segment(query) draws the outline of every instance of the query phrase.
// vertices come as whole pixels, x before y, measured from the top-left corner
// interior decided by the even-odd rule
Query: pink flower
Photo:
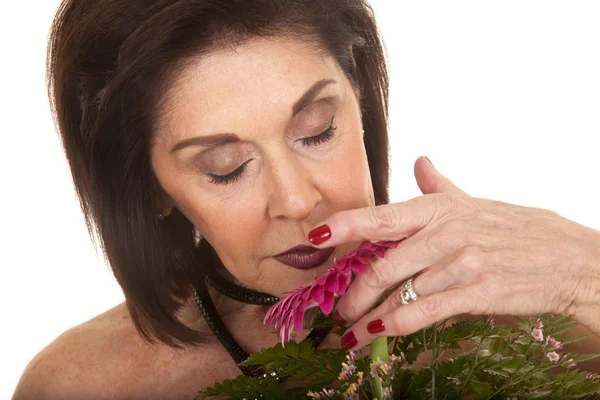
[[[355,358],[355,352],[350,352],[350,353],[346,355],[346,358],[347,362],[343,362],[342,365],[342,370],[337,378],[341,381],[349,381],[351,377],[352,377],[356,370],[356,365],[354,364]]]
[[[552,351],[547,353],[546,356],[551,362],[557,362],[559,360],[559,356],[556,352]]]
[[[567,364],[566,367],[567,368],[571,368],[577,365],[577,364],[572,361],[575,361],[571,358],[572,359],[567,360],[565,364]]]
[[[546,339],[546,343],[547,345],[549,344],[554,350],[558,350],[562,348],[563,346],[563,344],[561,342],[550,336],[549,335]]]
[[[392,397],[392,388],[388,386],[389,387],[385,387],[383,391],[383,400],[393,400]]]
[[[340,392],[336,390],[330,389],[324,389],[319,392],[308,391],[307,395],[312,398],[315,399],[333,399],[340,395]]]
[[[539,329],[543,329],[544,326],[541,320],[539,318],[536,323],[536,328]]]
[[[543,330],[540,328],[534,328],[531,333],[531,336],[537,341],[543,341]]]
[[[312,283],[285,293],[287,295],[269,309],[263,323],[274,323],[275,329],[279,329],[279,334],[282,345],[289,340],[290,333],[294,327],[299,333],[304,327],[304,318],[306,310],[318,306],[323,314],[327,315],[332,311],[335,297],[344,295],[348,287],[356,275],[364,273],[366,266],[373,256],[383,258],[387,249],[396,247],[400,241],[381,241],[375,242],[365,241],[355,250],[339,258],[334,258],[333,267]]]

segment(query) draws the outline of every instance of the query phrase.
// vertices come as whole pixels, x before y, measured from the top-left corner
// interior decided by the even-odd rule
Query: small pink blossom
[[[593,373],[589,372],[587,372],[585,377],[585,381],[590,381],[594,382],[596,381],[595,379],[595,375]]]
[[[383,399],[381,400],[393,400],[392,395],[392,388],[389,386],[388,386],[383,389]]]
[[[577,365],[572,358],[570,359],[565,362],[566,366],[566,368],[571,368]]]
[[[395,248],[402,239],[398,241],[381,241],[375,242],[365,241],[355,250],[339,258],[334,258],[333,267],[310,284],[295,289],[289,292],[279,301],[270,308],[265,316],[264,323],[274,323],[275,329],[279,329],[279,334],[282,345],[289,340],[291,332],[294,327],[299,333],[304,327],[304,318],[306,310],[318,306],[323,314],[327,315],[332,311],[334,304],[334,299],[345,294],[346,290],[356,275],[364,273],[366,266],[373,256],[383,258],[386,251],[390,248]]]
[[[562,348],[563,346],[563,344],[561,342],[550,336],[547,336],[546,340],[546,344],[552,346],[552,347],[554,350],[558,350]]]
[[[536,323],[536,328],[539,329],[543,329],[544,326],[541,320],[539,318]]]
[[[342,370],[337,378],[341,381],[348,381],[352,377],[356,370],[356,366],[352,363],[348,363],[344,362],[342,364]]]
[[[309,391],[308,391],[307,395],[312,398],[315,399],[333,399],[340,395],[340,392],[336,390],[330,389],[324,389],[319,392]]]
[[[543,335],[543,330],[540,328],[534,328],[532,331],[531,336],[537,341],[542,341],[544,340]]]
[[[560,358],[558,354],[554,351],[546,353],[546,357],[552,362],[557,362],[559,359]]]
[[[385,362],[381,360],[373,360],[370,365],[370,373],[372,377],[388,378],[392,378],[397,371],[397,367],[405,360],[405,356],[402,351],[399,355],[390,354],[389,361]]]

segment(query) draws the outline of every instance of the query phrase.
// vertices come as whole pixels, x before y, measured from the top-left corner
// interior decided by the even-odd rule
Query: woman
[[[388,203],[387,74],[383,52],[371,10],[362,0],[316,1],[117,1],[65,2],[57,15],[51,40],[48,66],[54,110],[79,197],[92,235],[96,234],[128,301],[63,334],[33,359],[21,379],[14,398],[193,398],[198,389],[241,373],[260,376],[260,371],[236,367],[246,354],[279,342],[276,331],[261,323],[269,304],[284,292],[308,282],[331,266],[332,259],[353,249],[361,240],[411,236],[385,258],[401,264],[410,259],[411,265],[372,264],[366,277],[356,282],[339,308],[339,317],[356,322],[343,342],[324,331],[303,332],[294,339],[309,338],[321,347],[361,347],[379,333],[368,333],[367,323],[381,319],[371,331],[413,330],[429,322],[414,312],[449,289],[427,284],[426,274],[436,274],[430,282],[443,282],[441,272],[454,273],[460,265],[471,266],[469,278],[489,277],[488,265],[521,266],[509,250],[523,244],[527,233],[541,246],[554,231],[571,252],[587,252],[586,260],[598,260],[598,232],[570,223],[552,213],[467,197],[420,157],[414,171],[425,196],[410,202],[380,207]],[[465,221],[494,222],[497,229],[488,235],[507,250],[503,263],[475,265],[477,254],[468,253],[444,269],[442,261],[466,248],[474,250],[474,238],[459,235],[472,231]],[[397,306],[392,298],[378,314],[366,314],[374,297],[432,265],[413,282],[419,299],[406,307]],[[429,319],[479,310],[462,305],[447,311],[427,314]],[[546,307],[553,302],[543,300],[527,309],[527,313],[565,311]],[[484,311],[523,314],[525,309],[510,308],[511,298],[500,298],[506,308]],[[527,275],[529,283],[548,273],[546,264]],[[502,212],[524,226],[510,225],[495,214]],[[372,217],[360,232],[357,213]],[[308,237],[309,230],[324,223],[329,226]],[[397,323],[412,317],[412,326]],[[455,287],[466,287],[464,280],[454,282]],[[310,252],[311,243],[321,250]]]

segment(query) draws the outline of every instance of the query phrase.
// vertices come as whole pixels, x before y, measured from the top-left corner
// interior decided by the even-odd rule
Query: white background
[[[391,80],[392,201],[400,201],[420,195],[413,176],[413,163],[419,155],[428,155],[438,169],[471,195],[554,210],[585,225],[600,229],[599,150],[600,114],[600,3],[596,1],[413,1],[372,0],[390,56]],[[3,1],[3,11],[0,15],[0,141],[1,214],[0,225],[0,399],[9,398],[26,363],[60,333],[123,301],[123,296],[101,256],[97,255],[87,235],[72,186],[71,177],[52,122],[44,85],[45,46],[48,29],[59,0]]]

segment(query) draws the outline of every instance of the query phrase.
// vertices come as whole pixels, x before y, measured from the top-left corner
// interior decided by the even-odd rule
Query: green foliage
[[[217,384],[201,393],[199,399],[225,395],[229,399],[255,399],[262,393],[264,398],[272,399],[283,398],[307,398],[306,394],[308,390],[318,390],[336,380],[341,371],[347,352],[343,349],[331,349],[315,350],[310,341],[299,342],[291,341],[286,343],[284,348],[280,343],[271,348],[264,348],[259,352],[253,354],[245,361],[239,364],[243,366],[256,365],[266,368],[266,372],[276,371],[278,376],[260,380],[247,377],[242,375],[234,379],[226,380],[221,384]],[[302,387],[298,388],[291,384],[289,390],[284,383],[302,382]]]
[[[392,387],[394,399],[514,399],[600,399],[600,375],[578,371],[576,364],[600,356],[592,354],[576,354],[553,348],[546,340],[549,336],[565,344],[580,341],[589,335],[572,336],[566,333],[577,325],[569,319],[557,316],[543,316],[538,319],[517,318],[518,327],[496,325],[488,318],[457,322],[449,326],[445,321],[406,336],[387,338],[391,354],[398,356],[390,373],[377,373],[384,385]],[[356,392],[363,399],[373,399],[373,391],[370,385],[372,361],[356,352],[355,359],[347,359],[347,352],[342,349],[315,350],[307,340],[299,344],[291,341],[284,348],[280,344],[252,355],[243,365],[255,365],[266,367],[265,371],[277,370],[279,378],[259,380],[242,376],[219,383],[201,393],[201,398],[248,399],[260,398],[271,399],[307,399],[309,391],[317,392],[329,387],[332,399],[345,399],[344,391]],[[343,362],[352,364],[352,374],[340,380]],[[544,340],[535,340],[531,330],[542,325]],[[412,366],[417,358],[426,358],[426,366],[417,369]],[[555,350],[560,359],[553,362],[547,355]],[[316,317],[315,322],[328,323]],[[364,379],[359,378],[359,370]]]

